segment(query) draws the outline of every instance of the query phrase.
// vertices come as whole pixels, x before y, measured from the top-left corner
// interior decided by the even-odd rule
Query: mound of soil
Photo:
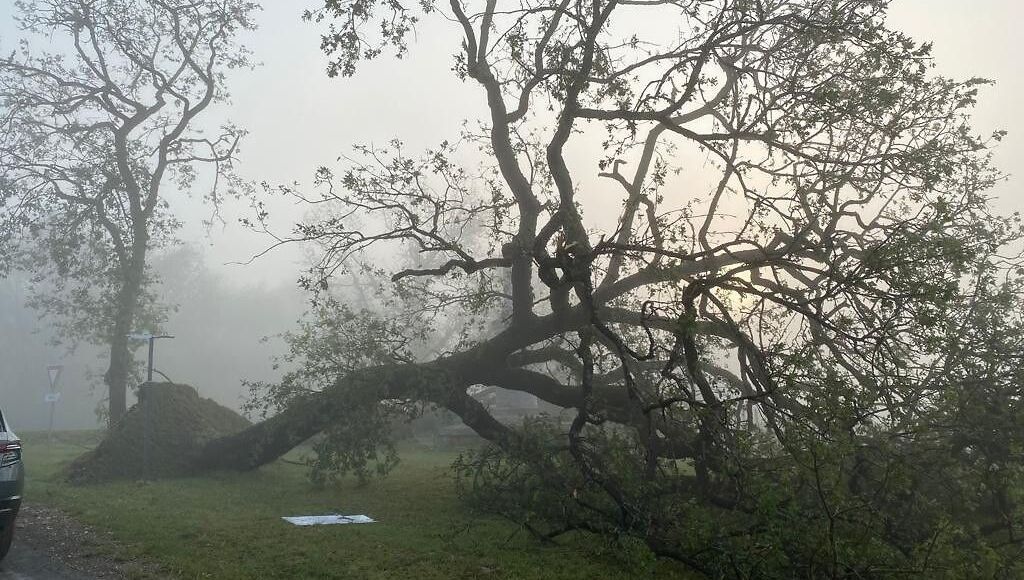
[[[68,480],[75,483],[85,483],[124,479],[151,479],[184,476],[192,472],[195,457],[208,441],[238,432],[250,426],[250,422],[237,413],[209,399],[199,397],[197,391],[189,385],[169,383],[146,383],[139,387],[139,403],[132,407],[96,448],[80,457],[70,464],[67,471]]]

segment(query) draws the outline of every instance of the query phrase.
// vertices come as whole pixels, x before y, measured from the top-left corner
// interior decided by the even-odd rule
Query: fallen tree
[[[386,148],[359,147],[342,171],[320,168],[317,193],[280,190],[320,205],[320,219],[300,224],[285,242],[313,242],[323,251],[305,284],[321,296],[315,318],[290,337],[298,369],[262,391],[270,417],[238,434],[212,442],[197,461],[204,468],[255,469],[315,434],[325,433],[317,469],[364,470],[387,442],[385,415],[430,403],[450,410],[494,445],[459,462],[460,488],[474,504],[517,518],[544,540],[579,530],[634,543],[715,577],[1013,576],[1021,572],[1022,327],[1019,261],[1005,251],[1020,239],[1020,219],[991,216],[984,191],[1001,176],[987,165],[990,139],[972,133],[968,117],[981,81],[956,82],[929,73],[930,48],[886,27],[884,0],[514,2],[449,3],[330,0],[307,16],[330,26],[321,43],[333,60],[329,73],[347,76],[389,46],[405,52],[407,36],[420,18],[442,10],[457,26],[455,74],[480,86],[490,116],[459,140],[410,158],[397,142]],[[479,384],[522,391],[574,412],[565,432],[545,423],[501,424],[469,392]],[[338,271],[374,278],[377,309],[355,310],[333,300],[327,290]],[[569,164],[601,142],[592,175]],[[404,247],[415,251],[412,264],[383,258]],[[635,29],[662,22],[641,39]],[[479,165],[457,163],[483,152]]]

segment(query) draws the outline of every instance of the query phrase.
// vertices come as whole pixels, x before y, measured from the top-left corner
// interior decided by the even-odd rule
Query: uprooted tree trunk
[[[533,341],[533,333],[511,329],[467,352],[421,364],[400,364],[374,367],[356,371],[339,379],[330,387],[293,402],[278,414],[236,434],[211,441],[196,459],[197,469],[219,469],[250,470],[273,461],[296,446],[328,428],[346,414],[345,410],[353,405],[374,404],[391,399],[414,400],[433,403],[458,415],[464,423],[485,439],[501,444],[510,437],[510,430],[491,415],[483,405],[466,392],[470,386],[481,384],[509,385],[497,379],[507,370],[507,381],[516,380],[516,371],[507,366],[505,360],[510,352]],[[550,397],[568,404],[568,397]],[[551,326],[551,319],[534,327]]]
[[[475,385],[493,386],[525,392],[563,408],[580,408],[584,403],[584,392],[578,387],[565,384],[546,374],[525,368],[533,359],[521,356],[525,348],[566,332],[571,332],[587,324],[590,316],[587,307],[581,306],[562,313],[534,318],[522,326],[513,326],[469,350],[425,363],[384,365],[358,370],[340,378],[327,388],[295,400],[277,414],[236,433],[209,441],[193,458],[194,470],[251,470],[274,461],[301,443],[326,430],[346,416],[346,412],[354,408],[367,409],[386,400],[411,400],[435,404],[452,412],[484,439],[501,446],[510,444],[515,432],[494,418],[485,406],[468,394],[467,389]],[[641,426],[645,414],[626,393],[612,385],[595,385],[586,398],[590,412],[624,425]],[[693,450],[688,441],[666,438],[660,440],[661,453],[671,456],[685,455]],[[640,318],[638,314],[627,314],[611,308],[602,310],[602,315],[612,319]],[[647,324],[666,325],[666,321],[651,319]],[[669,433],[667,424],[662,431]]]
[[[473,385],[496,386],[530,393],[545,401],[566,408],[578,408],[582,403],[582,392],[547,375],[522,368],[513,354],[548,337],[577,328],[586,323],[587,313],[582,307],[565,314],[535,318],[527,326],[510,328],[470,350],[425,363],[384,365],[358,370],[340,378],[327,388],[295,400],[279,413],[243,429],[234,429],[227,435],[207,438],[188,457],[189,469],[151,475],[178,475],[220,469],[246,471],[272,462],[303,442],[328,429],[354,408],[365,409],[387,400],[413,400],[435,404],[452,412],[484,439],[500,445],[510,443],[513,431],[493,417],[483,405],[466,392]],[[589,398],[590,409],[622,424],[638,424],[641,414],[635,409],[622,391],[613,387],[596,387]],[[141,391],[143,401],[127,415],[126,421],[141,419],[131,414],[140,412],[152,387],[144,384]],[[168,435],[158,428],[152,435],[157,438]],[[87,455],[78,464],[96,459]],[[110,437],[118,436],[115,428]]]
[[[183,442],[159,439],[179,437],[180,433],[173,430],[154,429],[151,434],[155,439],[153,446],[178,445],[189,465],[170,470],[155,470],[146,476],[173,476],[218,469],[251,470],[271,462],[345,417],[348,410],[367,409],[385,400],[414,400],[436,404],[453,412],[485,439],[501,444],[510,437],[510,430],[491,415],[482,404],[466,392],[471,385],[486,384],[511,387],[524,380],[517,369],[509,368],[506,362],[508,354],[567,325],[579,324],[582,316],[539,319],[528,329],[510,329],[469,351],[422,364],[395,364],[362,369],[341,377],[330,387],[295,400],[279,413],[249,427],[232,429],[226,434]],[[157,385],[142,385],[140,401],[110,433],[106,441],[117,440],[124,429],[141,432],[146,406],[171,397],[180,400],[184,395],[177,388],[169,395]],[[105,454],[90,453],[77,460],[71,470],[72,480],[87,481],[95,478],[81,475],[89,470],[89,464],[105,460]],[[141,475],[137,454],[122,454],[127,476]],[[545,398],[566,406],[573,406],[567,393],[552,391]],[[190,399],[199,399],[192,387],[180,386],[191,393]],[[537,392],[535,386],[518,385],[523,390]]]
[[[253,469],[273,461],[304,441],[323,431],[345,414],[345,408],[355,403],[349,398],[354,390],[358,390],[360,400],[375,399],[379,401],[390,399],[425,397],[435,402],[449,398],[454,404],[446,405],[453,410],[460,408],[465,421],[483,435],[493,439],[501,436],[505,428],[490,417],[477,402],[465,394],[465,384],[458,376],[452,364],[441,361],[436,363],[387,366],[358,371],[343,378],[330,388],[307,396],[293,403],[280,413],[234,435],[211,441],[197,458],[197,468],[245,470]],[[456,386],[461,384],[464,398],[458,396]]]

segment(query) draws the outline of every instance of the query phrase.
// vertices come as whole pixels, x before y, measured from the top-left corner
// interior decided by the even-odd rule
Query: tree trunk
[[[108,369],[103,377],[108,389],[108,426],[113,426],[125,415],[127,403],[127,389],[128,377],[132,359],[127,343],[128,342],[126,328],[130,328],[130,318],[127,323],[120,312],[114,326],[114,334],[110,340],[110,356]]]
[[[133,246],[131,262],[127,265],[122,287],[118,295],[113,329],[109,339],[110,353],[109,365],[103,379],[108,388],[108,425],[112,426],[121,420],[127,409],[127,392],[133,358],[129,346],[128,334],[134,331],[135,319],[142,291],[146,250],[144,239]]]
[[[281,412],[234,435],[209,442],[195,459],[195,469],[199,472],[218,469],[251,470],[273,461],[304,441],[330,427],[355,406],[364,408],[391,399],[414,400],[433,403],[456,413],[465,425],[487,440],[500,444],[511,443],[515,433],[494,418],[481,403],[467,394],[467,389],[474,385],[494,385],[532,393],[547,401],[566,407],[579,405],[579,390],[558,383],[551,378],[508,366],[508,355],[560,333],[570,331],[588,323],[589,311],[581,306],[561,314],[552,314],[532,320],[528,327],[510,327],[467,351],[425,363],[388,365],[359,370],[338,379],[332,386],[292,402]],[[619,408],[623,402],[620,397],[604,396],[601,392],[591,403],[605,408],[609,415],[628,422],[630,413]]]
[[[197,460],[196,469],[200,471],[214,469],[249,470],[273,461],[299,444],[329,427],[353,405],[373,405],[388,399],[415,399],[433,402],[455,412],[469,426],[486,439],[498,442],[509,435],[509,429],[493,418],[480,403],[465,393],[467,388],[472,384],[454,359],[443,359],[432,363],[381,366],[357,371],[345,376],[331,387],[294,402],[281,412],[235,435],[215,440],[207,445]]]
[[[579,403],[564,392],[555,393],[552,379],[543,382],[506,367],[509,354],[563,330],[577,327],[588,320],[586,309],[578,308],[563,315],[550,315],[533,321],[529,328],[509,328],[474,348],[455,355],[425,363],[389,365],[360,370],[340,378],[334,385],[292,403],[280,413],[237,434],[209,442],[196,461],[196,471],[219,469],[250,470],[273,461],[304,441],[326,429],[354,405],[368,405],[391,399],[400,399],[432,402],[458,415],[463,423],[487,440],[501,444],[511,441],[514,432],[495,419],[481,403],[466,393],[471,385],[500,385],[533,393],[548,401],[564,406],[573,406]],[[598,401],[614,407],[620,402],[613,397],[604,402],[599,396]],[[528,389],[530,381],[541,383]]]

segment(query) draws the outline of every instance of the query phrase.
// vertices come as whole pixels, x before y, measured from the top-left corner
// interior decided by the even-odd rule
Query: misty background
[[[309,2],[266,2],[255,34],[243,40],[262,64],[254,70],[234,71],[227,81],[233,100],[204,116],[204,123],[214,128],[227,119],[249,131],[240,151],[240,174],[255,183],[308,184],[317,165],[333,166],[353,143],[382,143],[399,136],[410,151],[434,145],[444,139],[457,137],[462,120],[479,118],[485,109],[476,84],[460,82],[449,70],[456,47],[432,40],[453,37],[437,30],[456,25],[436,17],[419,25],[415,48],[402,61],[388,57],[360,69],[354,79],[328,79],[316,26],[300,19]],[[156,368],[172,380],[196,386],[200,394],[237,410],[247,395],[243,380],[273,381],[277,376],[272,359],[285,348],[278,334],[292,329],[306,308],[306,297],[295,284],[307,261],[305,249],[292,244],[251,261],[272,243],[271,238],[243,228],[237,219],[251,215],[248,199],[229,200],[215,217],[200,199],[173,202],[185,224],[179,235],[183,243],[154,258],[154,269],[163,280],[158,292],[166,304],[175,305],[163,329],[177,338],[156,344]],[[1024,211],[1017,174],[1024,165],[1024,74],[1016,30],[1024,14],[1024,5],[1011,0],[896,0],[890,14],[890,24],[921,41],[934,41],[937,73],[957,78],[985,77],[998,83],[982,89],[973,127],[981,134],[1004,128],[1010,133],[994,152],[995,165],[1011,176],[992,191],[998,211]],[[102,425],[95,411],[103,399],[102,377],[104,349],[56,344],[47,322],[26,306],[29,275],[14,273],[0,281],[0,405],[16,430],[45,430],[49,419],[47,364],[63,364],[55,422],[57,429],[86,429]],[[269,198],[270,221],[285,234],[308,209],[284,198]],[[0,0],[0,50],[12,50],[18,41],[13,0]],[[581,152],[574,161],[584,175],[596,175],[591,155]],[[608,205],[606,217],[618,214],[617,201]],[[145,349],[141,344],[135,358],[145,360]],[[599,209],[590,219],[602,220]]]

